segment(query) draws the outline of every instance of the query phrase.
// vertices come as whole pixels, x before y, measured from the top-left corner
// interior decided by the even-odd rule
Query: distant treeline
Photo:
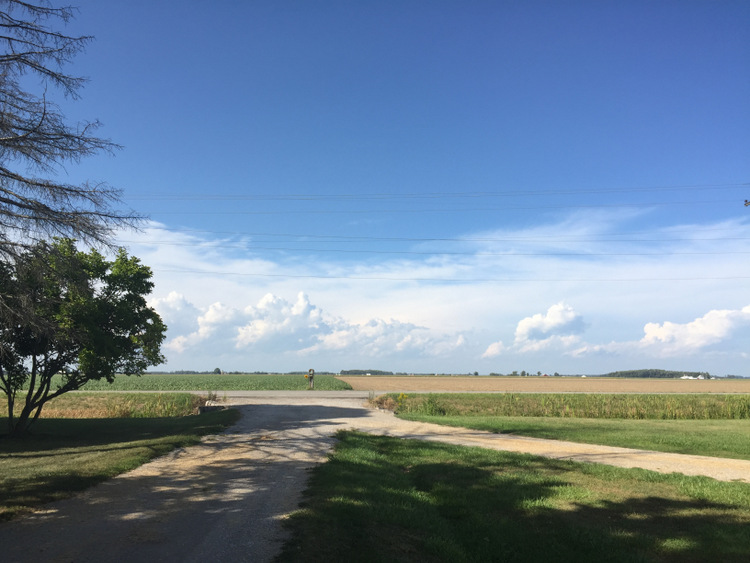
[[[342,370],[339,374],[343,376],[346,375],[374,375],[383,376],[394,375],[393,371],[369,370]]]
[[[711,375],[707,372],[697,372],[675,371],[656,369],[642,369],[640,370],[636,370],[618,371],[604,374],[600,377],[644,378],[679,378],[685,376],[697,378],[697,377],[701,376],[708,379]]]

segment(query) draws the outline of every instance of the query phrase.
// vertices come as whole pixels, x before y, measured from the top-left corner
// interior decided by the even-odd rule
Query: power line
[[[731,203],[735,200],[711,200],[709,201],[685,201],[651,202],[638,203],[587,205],[550,205],[528,206],[511,206],[497,207],[436,209],[426,208],[404,209],[335,209],[313,210],[308,209],[292,210],[288,209],[270,210],[243,210],[221,211],[210,210],[192,211],[151,211],[150,213],[156,215],[263,215],[328,215],[345,214],[349,215],[376,214],[386,213],[390,214],[431,213],[446,213],[450,214],[488,212],[573,209],[597,209],[636,208],[662,206],[697,205],[714,205],[718,203]]]
[[[486,252],[414,251],[351,249],[304,248],[294,247],[270,247],[241,244],[229,244],[223,243],[216,245],[209,245],[210,248],[241,248],[251,251],[266,250],[279,251],[332,253],[367,254],[417,255],[422,256],[502,256],[506,257],[521,256],[545,256],[549,257],[562,256],[661,256],[684,255],[721,255],[750,254],[750,251],[686,252],[620,252],[616,253],[598,252],[518,252],[514,251],[504,252]],[[142,244],[164,246],[196,247],[195,243],[179,242],[149,241]],[[125,242],[136,243],[136,241],[121,241]]]
[[[202,229],[171,229],[158,227],[153,230],[179,234],[186,233],[203,233],[215,235],[228,235],[246,237],[268,237],[298,239],[302,241],[309,239],[316,239],[325,242],[544,242],[549,240],[573,242],[656,242],[671,241],[750,240],[746,237],[721,237],[699,238],[694,236],[683,238],[651,238],[647,239],[639,238],[626,239],[614,238],[596,238],[589,236],[565,235],[556,234],[545,237],[537,235],[531,236],[468,237],[392,237],[357,235],[333,235],[312,233],[284,233],[221,231]],[[700,233],[728,231],[733,233],[737,231],[737,225],[720,228],[680,229],[670,229],[669,233]],[[653,230],[612,233],[600,236],[613,237],[632,237],[638,235],[653,235]],[[256,242],[261,240],[254,238]]]
[[[435,192],[409,193],[402,192],[327,194],[306,194],[302,193],[292,194],[217,194],[213,192],[186,194],[159,194],[135,195],[128,198],[135,200],[146,200],[193,201],[197,200],[230,201],[338,201],[382,200],[431,199],[482,198],[528,196],[571,195],[611,194],[616,193],[636,193],[678,191],[711,191],[735,189],[750,186],[750,183],[729,183],[724,184],[675,185],[667,186],[643,186],[596,189],[592,188],[575,189],[561,188],[496,191]]]
[[[300,274],[282,274],[248,273],[179,269],[158,269],[157,272],[162,272],[186,274],[255,277],[299,279],[343,280],[360,281],[428,282],[457,283],[487,283],[542,282],[547,283],[554,282],[558,283],[575,282],[643,282],[668,281],[672,282],[681,281],[712,281],[743,280],[750,279],[750,276],[731,276],[719,277],[715,276],[697,277],[631,278],[496,278],[414,278],[379,276],[343,276]]]

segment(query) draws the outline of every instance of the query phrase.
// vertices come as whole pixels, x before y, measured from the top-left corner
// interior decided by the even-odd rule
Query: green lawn
[[[346,432],[342,432],[329,462],[314,468],[303,507],[286,522],[291,537],[280,560],[289,562],[328,561],[390,562],[397,561],[576,561],[746,561],[750,548],[750,485],[718,482],[707,478],[664,475],[647,471],[546,459],[527,455]]]
[[[392,406],[401,418],[500,433],[667,452],[741,459],[750,459],[750,418],[733,418],[745,415],[750,396],[742,395],[633,395],[527,394],[462,395],[458,394],[405,395],[392,394],[376,399],[383,406]]]
[[[500,433],[505,433],[533,437],[676,453],[750,460],[750,420],[620,420],[598,419],[570,419],[535,417],[459,417],[412,414],[399,415],[402,418]]]

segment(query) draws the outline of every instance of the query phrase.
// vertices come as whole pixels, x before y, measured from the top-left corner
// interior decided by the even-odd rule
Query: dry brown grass
[[[338,378],[347,383],[355,390],[385,392],[466,392],[549,393],[750,393],[750,379],[708,380],[592,378],[568,377],[441,376],[357,376]]]
[[[56,398],[44,405],[41,414],[41,418],[63,418],[82,419],[105,418],[129,418],[135,416],[181,416],[196,410],[201,403],[205,403],[205,399],[197,396],[186,398],[180,396],[179,401],[174,395],[170,397],[164,394],[93,393],[69,393]],[[14,410],[17,415],[22,406],[19,400]]]

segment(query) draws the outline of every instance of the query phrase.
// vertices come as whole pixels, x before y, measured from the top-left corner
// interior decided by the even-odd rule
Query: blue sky
[[[68,70],[90,78],[79,102],[64,102],[69,117],[102,121],[101,134],[124,146],[115,156],[97,156],[67,170],[68,179],[101,179],[123,190],[126,204],[151,218],[142,232],[121,232],[117,239],[155,271],[152,302],[169,326],[164,369],[303,370],[380,369],[411,372],[500,372],[594,373],[651,367],[750,376],[750,208],[750,96],[750,4],[744,1],[412,2],[408,1],[104,2],[85,0],[69,31],[97,37]]]

